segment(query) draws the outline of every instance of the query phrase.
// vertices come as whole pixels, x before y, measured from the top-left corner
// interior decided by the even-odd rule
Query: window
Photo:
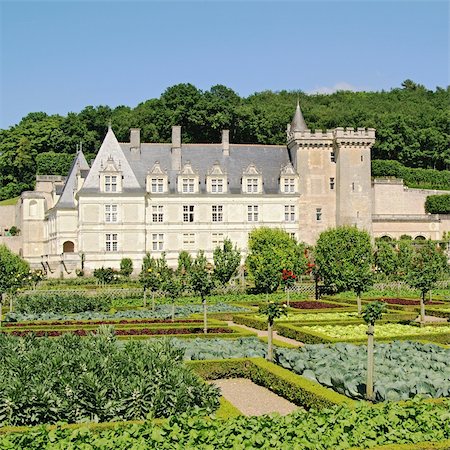
[[[283,219],[287,222],[294,222],[295,220],[295,205],[285,205],[284,209],[285,215],[285,219]]]
[[[222,193],[223,191],[223,179],[211,179],[211,192],[214,193]]]
[[[163,222],[163,206],[161,205],[152,205],[152,222]]]
[[[248,221],[251,222],[256,222],[259,220],[258,209],[258,205],[248,205],[247,207],[248,217]]]
[[[106,240],[105,238],[106,245],[105,247],[107,252],[117,252],[118,250],[117,234],[112,234],[108,233],[107,235],[106,233]]]
[[[185,193],[194,193],[195,180],[192,178],[183,178],[182,181],[182,192]]]
[[[294,193],[295,191],[295,179],[293,178],[285,178],[284,181],[284,193]]]
[[[330,162],[333,162],[334,164],[335,160],[335,154],[336,153],[332,152],[330,154]]]
[[[155,251],[162,251],[163,249],[164,235],[159,233],[152,233],[152,250]]]
[[[183,205],[183,222],[193,222],[194,220],[194,205]]]
[[[361,162],[363,162],[364,158],[362,154],[361,157]]]
[[[213,248],[220,247],[223,245],[224,239],[223,233],[212,233],[212,246]]]
[[[330,190],[334,190],[335,186],[335,178],[331,177],[329,180]]]
[[[117,192],[117,176],[105,176],[105,192]]]
[[[321,221],[322,219],[322,208],[316,208],[316,219],[317,221]]]
[[[248,178],[247,181],[247,193],[257,193],[258,191],[258,178]]]
[[[296,233],[294,232],[290,232],[289,235],[291,239],[295,241],[297,240],[296,235]]]
[[[105,222],[108,223],[114,223],[118,222],[117,205],[118,204],[109,204],[105,205]]]
[[[356,183],[352,182],[352,191],[355,191],[355,184]]]
[[[195,234],[193,233],[183,233],[183,249],[193,249],[195,246]]]
[[[212,222],[222,222],[223,220],[223,206],[221,205],[212,205]]]
[[[151,192],[154,193],[163,193],[164,189],[164,180],[161,178],[152,178],[151,181]]]

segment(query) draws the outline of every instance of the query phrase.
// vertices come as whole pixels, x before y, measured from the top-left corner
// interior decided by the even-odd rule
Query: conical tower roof
[[[291,131],[304,131],[308,130],[308,128],[304,119],[300,108],[299,101],[297,101],[297,105],[295,113],[293,119],[291,123]]]
[[[61,195],[57,204],[56,203],[56,208],[75,208],[74,193],[76,188],[77,180],[77,174],[78,170],[85,171],[89,171],[89,166],[81,149],[77,153],[77,154],[73,162],[67,178]]]

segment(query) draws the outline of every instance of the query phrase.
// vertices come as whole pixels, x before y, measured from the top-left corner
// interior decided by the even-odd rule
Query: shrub
[[[122,258],[120,265],[120,272],[123,276],[128,277],[130,276],[133,271],[133,264],[131,259],[129,258]]]
[[[110,268],[102,268],[104,267],[97,269],[94,270],[93,274],[96,279],[101,283],[106,284],[110,284],[118,280],[118,275],[116,271],[114,269]]]
[[[435,195],[427,196],[425,204],[425,212],[433,214],[450,214],[450,194],[444,195]]]

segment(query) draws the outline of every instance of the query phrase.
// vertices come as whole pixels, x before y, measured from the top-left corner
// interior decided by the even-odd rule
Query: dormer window
[[[258,178],[248,178],[247,181],[247,193],[257,193],[259,189],[259,182]]]
[[[293,194],[298,192],[298,175],[295,170],[292,164],[288,164],[288,165],[282,168],[280,175],[280,192],[286,194]]]
[[[188,161],[183,167],[180,174],[178,176],[178,193],[189,194],[198,193],[199,178],[197,173],[194,170]]]
[[[109,193],[117,193],[122,191],[122,172],[120,162],[116,163],[112,157],[109,157],[104,168],[102,162],[102,169],[100,173],[101,181],[101,188],[102,192]]]
[[[113,175],[109,176],[105,176],[105,192],[117,192],[117,177],[116,175]]]
[[[262,175],[259,171],[254,164],[250,164],[244,172],[242,179],[242,190],[244,193],[255,194],[261,194],[263,191],[263,184]]]
[[[183,178],[182,181],[182,192],[185,193],[194,193],[195,185],[195,179],[193,178]]]
[[[227,175],[222,169],[218,161],[216,161],[212,167],[208,171],[206,179],[207,192],[213,194],[221,194],[227,192]]]
[[[146,180],[147,192],[154,194],[162,194],[167,192],[168,188],[168,181],[167,172],[163,170],[160,165],[159,161],[156,161],[151,170],[148,172]]]

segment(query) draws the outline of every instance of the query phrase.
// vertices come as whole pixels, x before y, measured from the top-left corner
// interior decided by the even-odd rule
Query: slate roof
[[[281,168],[290,163],[289,154],[286,146],[264,145],[237,145],[230,144],[229,151],[229,156],[224,156],[222,144],[186,144],[181,146],[181,166],[189,162],[195,172],[199,175],[200,187],[200,192],[206,193],[206,175],[217,161],[228,176],[228,192],[232,194],[241,194],[241,181],[243,173],[250,164],[254,164],[263,177],[263,191],[267,194],[275,194],[279,192],[279,179]],[[169,192],[175,193],[177,189],[176,183],[178,172],[171,170],[171,144],[141,144],[141,152],[140,159],[135,159],[130,152],[130,144],[126,143],[120,145],[142,189],[145,189],[146,175],[156,162],[159,162],[162,169],[167,171],[169,179]]]
[[[89,166],[81,149],[77,154],[73,162],[68,176],[66,180],[60,197],[54,208],[62,209],[73,208],[75,207],[74,197],[74,193],[76,188],[77,178],[77,173],[79,169],[82,174],[89,172]],[[58,187],[56,193],[59,194]]]
[[[291,123],[291,130],[292,132],[297,131],[306,131],[309,129],[308,128],[302,114],[299,103],[298,101],[295,113],[293,119]]]

